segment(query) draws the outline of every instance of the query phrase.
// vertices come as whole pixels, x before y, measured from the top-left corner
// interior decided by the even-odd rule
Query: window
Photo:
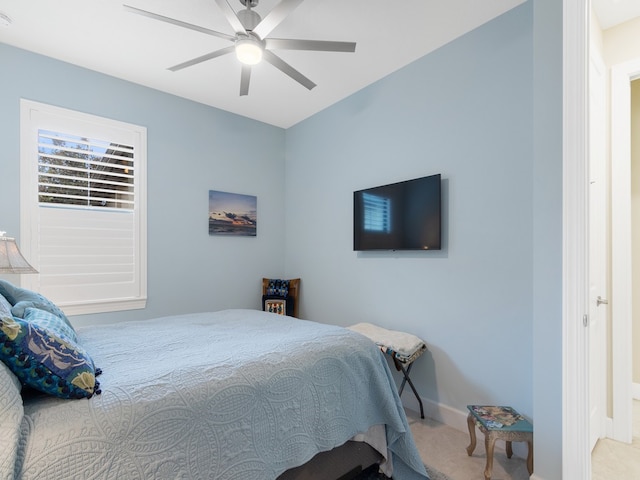
[[[67,314],[95,313],[146,307],[146,128],[29,101],[21,100],[21,241],[23,253],[41,273],[22,277],[24,285],[50,298],[63,308]]]
[[[133,212],[135,204],[134,165],[133,158],[135,150],[133,145],[123,145],[56,132],[38,129],[38,201],[41,206],[61,206],[66,207],[77,206],[92,207],[97,209],[120,208]]]
[[[391,233],[391,202],[390,198],[383,197],[369,193],[363,192],[362,196],[364,208],[364,217],[363,221],[365,230],[370,232]]]

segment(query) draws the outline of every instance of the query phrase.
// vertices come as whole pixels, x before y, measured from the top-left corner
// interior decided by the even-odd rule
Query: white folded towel
[[[427,348],[424,341],[414,335],[398,331],[390,330],[368,323],[359,323],[346,328],[359,333],[369,338],[380,347],[385,347],[392,350],[397,353],[400,360],[415,359],[416,354]]]

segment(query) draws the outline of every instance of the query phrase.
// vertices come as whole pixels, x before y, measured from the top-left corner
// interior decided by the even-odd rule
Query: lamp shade
[[[18,247],[14,238],[4,236],[4,232],[0,232],[0,273],[13,273],[17,274],[28,273],[38,273],[38,271],[32,267],[22,255]]]

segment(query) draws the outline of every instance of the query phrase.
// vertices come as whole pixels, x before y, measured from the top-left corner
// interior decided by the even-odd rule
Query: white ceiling
[[[591,0],[593,7],[602,29],[607,29],[624,22],[640,16],[640,0]]]
[[[352,41],[357,43],[356,53],[336,53],[301,51],[277,51],[278,55],[318,85],[309,91],[265,61],[253,68],[248,96],[239,97],[240,65],[233,55],[225,55],[173,73],[166,68],[230,45],[229,41],[124,11],[123,3],[169,17],[232,35],[233,31],[214,0],[27,0],[0,0],[0,12],[11,19],[10,26],[0,27],[0,42],[15,46],[284,128],[289,127],[520,4],[526,0],[394,0],[308,0],[302,3],[271,33],[270,37],[322,40]],[[611,3],[610,7],[622,9],[625,15],[639,16],[640,0],[593,0],[595,4]],[[280,0],[262,0],[255,10],[264,17]],[[235,11],[244,8],[239,0],[228,0]],[[617,22],[615,16],[601,23]]]

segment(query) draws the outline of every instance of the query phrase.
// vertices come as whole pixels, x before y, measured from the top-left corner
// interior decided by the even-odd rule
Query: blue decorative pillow
[[[289,293],[289,280],[275,279],[269,279],[268,284],[266,291],[266,295],[273,296],[283,297],[287,297]]]
[[[0,317],[0,358],[23,383],[32,388],[60,398],[90,398],[95,394],[100,394],[99,383],[95,377],[102,372],[95,368],[93,361],[85,351],[65,333],[64,322],[59,318],[57,327],[48,328],[40,324],[54,321],[56,316],[43,320],[38,311],[27,311],[27,315],[37,320],[32,322],[18,318]]]
[[[12,305],[11,313],[14,317],[23,318],[25,309],[29,307],[36,308],[47,311],[58,317],[63,321],[72,329],[71,323],[59,307],[39,293],[16,286],[7,281],[0,279],[0,295],[3,295]]]
[[[77,342],[77,333],[72,327],[57,316],[45,310],[30,307],[26,307],[24,311],[23,319],[29,323],[33,323],[44,329],[49,330],[66,341]]]

